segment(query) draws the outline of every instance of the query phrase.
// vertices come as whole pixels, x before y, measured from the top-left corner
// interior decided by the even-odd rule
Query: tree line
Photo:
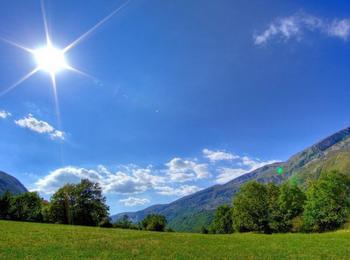
[[[226,234],[236,232],[259,232],[267,234],[274,233],[297,232],[321,232],[335,230],[341,227],[350,219],[350,177],[333,170],[333,172],[323,173],[317,180],[311,181],[306,185],[306,189],[302,189],[295,183],[287,182],[279,186],[272,183],[265,184],[254,181],[245,184],[241,188],[232,201],[232,206],[227,205],[223,205],[217,208],[214,218],[209,227],[202,227],[202,233],[213,233]]]
[[[153,214],[146,216],[140,223],[136,224],[132,223],[126,215],[115,223],[111,223],[109,216],[109,208],[106,204],[106,199],[102,194],[102,189],[98,183],[94,183],[84,178],[79,184],[66,184],[55,192],[49,201],[42,199],[37,192],[28,192],[17,195],[14,195],[9,192],[5,192],[0,198],[0,219],[23,221],[51,223],[77,225],[109,227],[139,229],[157,231],[172,231],[166,228],[167,222],[165,217],[161,215]]]

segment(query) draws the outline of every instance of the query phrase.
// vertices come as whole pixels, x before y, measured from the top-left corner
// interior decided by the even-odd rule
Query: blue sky
[[[134,0],[65,54],[69,64],[92,76],[88,77],[66,70],[56,74],[61,123],[57,119],[50,77],[45,71],[40,71],[0,98],[0,169],[18,177],[30,190],[37,190],[47,199],[53,191],[66,182],[77,182],[81,177],[100,182],[108,199],[111,213],[137,210],[156,203],[165,203],[217,183],[223,183],[248,171],[276,160],[283,160],[324,137],[349,125],[350,81],[350,4],[345,1],[224,1],[196,0],[192,1]],[[52,43],[58,48],[64,48],[122,4],[119,0],[104,1],[93,0],[89,1],[44,1]],[[18,42],[32,49],[45,46],[45,33],[39,1],[5,1],[0,9],[0,38]],[[36,66],[33,55],[0,40],[0,94]]]

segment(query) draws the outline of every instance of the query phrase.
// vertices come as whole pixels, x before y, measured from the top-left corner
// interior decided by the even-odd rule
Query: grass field
[[[0,258],[9,259],[25,258],[30,259],[65,259],[69,258],[120,259],[129,259],[133,258],[144,259],[235,259],[324,259],[328,258],[335,259],[350,259],[350,231],[339,231],[334,233],[316,234],[282,234],[270,235],[248,234],[218,235],[211,235],[176,233],[161,233],[114,229],[47,224],[0,221]]]

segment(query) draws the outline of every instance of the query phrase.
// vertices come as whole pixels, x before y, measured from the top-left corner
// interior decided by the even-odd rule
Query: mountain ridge
[[[127,215],[135,222],[142,220],[147,214],[154,213],[162,214],[166,216],[169,222],[169,226],[178,231],[199,231],[200,227],[209,223],[213,216],[215,209],[222,204],[230,204],[233,196],[237,193],[241,185],[249,181],[254,180],[265,183],[272,182],[278,184],[293,178],[293,180],[303,185],[309,179],[317,178],[322,171],[331,170],[340,170],[350,174],[350,126],[343,129],[320,140],[320,141],[293,155],[286,162],[279,162],[267,165],[240,176],[224,184],[212,186],[187,196],[181,198],[167,204],[156,204],[139,211],[122,213],[112,216],[113,221],[117,219],[123,215]],[[286,172],[282,175],[276,174],[276,167],[283,167]]]
[[[2,171],[0,171],[0,195],[8,191],[14,194],[18,194],[23,193],[28,191],[24,185],[16,178]]]

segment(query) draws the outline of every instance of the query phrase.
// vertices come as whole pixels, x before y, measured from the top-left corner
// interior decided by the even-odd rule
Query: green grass
[[[179,233],[161,233],[114,229],[47,224],[0,221],[0,258],[11,259],[65,259],[72,258],[117,259],[129,259],[133,258],[144,259],[250,259],[323,259],[327,258],[338,259],[350,259],[350,232],[345,230],[332,233],[318,234],[282,234],[270,235],[248,234],[218,235],[210,235]]]

